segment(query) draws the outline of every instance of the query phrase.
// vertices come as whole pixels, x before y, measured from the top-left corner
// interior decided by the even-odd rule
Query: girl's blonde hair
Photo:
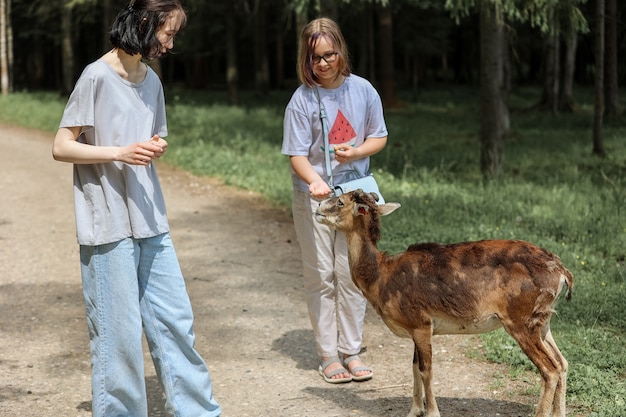
[[[299,42],[298,48],[297,71],[299,80],[307,86],[312,87],[319,85],[313,70],[314,66],[312,62],[315,48],[320,38],[325,38],[332,45],[337,53],[338,67],[339,73],[345,76],[349,76],[351,72],[348,50],[345,40],[337,23],[328,18],[318,18],[308,23],[302,30]]]

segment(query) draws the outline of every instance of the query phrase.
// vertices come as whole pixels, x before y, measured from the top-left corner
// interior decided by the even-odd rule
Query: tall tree
[[[594,114],[592,134],[593,138],[593,143],[592,154],[603,157],[606,155],[603,143],[603,126],[604,104],[604,36],[605,22],[604,24],[605,10],[605,0],[597,0],[595,14],[596,22],[594,38],[595,42],[595,91]]]
[[[387,108],[396,106],[398,102],[395,91],[394,61],[393,38],[393,18],[391,6],[391,1],[387,1],[386,4],[381,4],[378,10],[379,44],[379,53],[374,56],[379,56],[380,72],[380,89],[382,101]]]
[[[498,6],[485,1],[481,3],[480,14],[481,80],[481,149],[480,162],[483,175],[490,178],[496,178],[501,176],[503,172],[502,159],[502,145],[505,126],[505,109],[506,105],[503,98],[503,65],[502,56],[504,41],[503,17]]]
[[[354,71],[359,74],[371,80],[377,79],[376,66],[376,59],[378,48],[375,41],[374,21],[375,17],[374,10],[375,6],[369,3],[364,3],[356,18],[358,23],[356,24],[357,36],[361,41],[350,45],[352,50],[359,58],[355,64]]]
[[[547,12],[549,23],[549,28],[543,35],[544,57],[543,91],[542,106],[554,114],[558,112],[558,102],[560,82],[560,20],[555,7],[550,7]]]
[[[620,113],[618,87],[618,9],[617,0],[606,0],[605,35],[605,75],[606,77],[604,85],[605,95],[605,112],[607,116],[616,116]]]
[[[103,29],[102,31],[103,35],[102,42],[102,52],[104,53],[110,45],[109,40],[109,36],[114,17],[114,14],[112,0],[102,0],[102,25]]]
[[[226,80],[228,91],[229,101],[231,105],[238,105],[240,100],[239,95],[239,73],[237,63],[237,30],[236,25],[235,12],[233,8],[230,8],[227,19],[226,71]]]
[[[266,2],[262,0],[256,0],[252,16],[253,20],[254,34],[254,38],[255,76],[255,84],[257,92],[263,96],[269,95],[270,80],[269,79],[269,68],[267,36]]]
[[[563,32],[564,48],[565,48],[562,69],[562,82],[560,83],[558,103],[558,110],[563,111],[572,112],[575,107],[575,102],[573,96],[573,90],[576,54],[578,42],[578,31],[577,27],[571,19],[570,21],[566,21],[566,27]]]
[[[275,42],[275,50],[274,57],[276,85],[280,88],[284,87],[285,83],[285,55],[284,36],[283,26],[279,24],[273,26],[273,31]]]
[[[9,92],[14,91],[14,52],[13,48],[14,42],[13,25],[13,21],[11,17],[12,13],[12,0],[4,0],[7,2],[6,11],[6,20],[7,46],[8,75],[9,77]]]
[[[62,80],[61,91],[63,95],[69,95],[73,88],[75,64],[73,42],[72,9],[71,0],[65,3],[61,13],[61,22],[62,36],[61,40],[62,48],[61,46],[62,66]]]
[[[9,66],[8,51],[10,47],[7,41],[7,22],[10,18],[7,12],[7,0],[0,0],[0,77],[1,91],[2,95],[7,95],[9,92]]]

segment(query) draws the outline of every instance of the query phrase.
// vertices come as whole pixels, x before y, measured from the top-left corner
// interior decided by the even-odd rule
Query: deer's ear
[[[384,216],[390,214],[401,206],[400,203],[389,202],[391,203],[386,203],[378,206],[381,215]]]
[[[357,216],[365,215],[369,214],[370,208],[370,207],[365,204],[356,204],[354,208],[354,215]]]

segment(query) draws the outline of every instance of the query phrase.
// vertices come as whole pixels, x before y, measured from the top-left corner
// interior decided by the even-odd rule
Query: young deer
[[[559,350],[550,332],[550,320],[554,305],[563,287],[567,285],[567,299],[570,299],[573,282],[573,276],[562,264],[558,256],[524,241],[490,240],[443,245],[432,243],[411,245],[405,252],[390,256],[377,250],[377,242],[380,238],[380,215],[387,215],[401,206],[397,202],[377,205],[378,195],[358,190],[323,201],[315,213],[316,220],[344,233],[347,239],[350,265],[353,280],[392,332],[399,336],[411,338],[414,343],[413,373],[414,377],[413,402],[408,417],[440,417],[432,387],[432,361],[431,336],[443,334],[479,334],[503,327],[516,341],[524,352],[540,371],[543,381],[536,417],[565,417],[565,398],[568,363]]]

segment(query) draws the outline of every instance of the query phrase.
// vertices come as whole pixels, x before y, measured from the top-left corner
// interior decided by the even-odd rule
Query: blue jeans
[[[92,372],[92,412],[94,417],[148,417],[142,342],[142,328],[145,333],[154,365],[166,395],[166,409],[175,417],[200,417],[219,416],[222,410],[213,397],[211,378],[206,364],[194,347],[193,315],[185,284],[169,232],[155,237],[143,239],[128,238],[111,244],[80,247],[81,269],[89,332]]]

